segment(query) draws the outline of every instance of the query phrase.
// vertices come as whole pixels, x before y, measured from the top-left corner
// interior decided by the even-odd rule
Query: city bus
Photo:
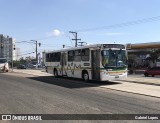
[[[0,71],[3,72],[8,72],[9,70],[9,66],[7,60],[4,58],[0,58]]]
[[[114,80],[118,78],[126,78],[127,76],[127,54],[125,45],[119,44],[96,44],[94,45],[89,45],[78,47],[71,48],[58,50],[50,52],[45,53],[45,60],[46,72],[53,74],[54,74],[55,77],[59,76],[63,76],[77,78],[81,78],[86,81],[91,80],[96,80],[105,81]]]

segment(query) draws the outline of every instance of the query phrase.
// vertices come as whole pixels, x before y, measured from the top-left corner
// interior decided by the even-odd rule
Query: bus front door
[[[67,61],[66,56],[67,54],[66,53],[62,53],[61,56],[61,62],[60,60],[61,66],[61,72],[62,76],[66,76],[66,69]]]
[[[92,52],[91,50],[92,62],[92,79],[95,80],[100,80],[100,51],[98,50],[93,50]]]

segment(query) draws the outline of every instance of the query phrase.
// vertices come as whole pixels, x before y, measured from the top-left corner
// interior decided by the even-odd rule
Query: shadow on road
[[[80,88],[93,87],[98,87],[104,85],[102,86],[106,85],[105,86],[109,85],[122,84],[117,82],[113,82],[105,81],[106,82],[98,81],[93,81],[93,80],[88,82],[84,82],[84,81],[80,79],[70,78],[66,78],[60,77],[56,78],[52,76],[41,76],[37,77],[27,77],[30,79],[45,83],[51,84],[63,87],[72,89],[76,88]]]

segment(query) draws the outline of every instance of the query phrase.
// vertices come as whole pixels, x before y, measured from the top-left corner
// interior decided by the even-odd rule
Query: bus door
[[[91,60],[92,64],[92,79],[99,80],[100,80],[100,50],[92,50],[91,53],[91,58],[92,62]]]
[[[61,55],[61,59],[60,63],[61,67],[61,72],[62,76],[65,76],[66,74],[66,69],[67,63],[67,59],[66,55],[68,55],[66,53],[62,53]]]

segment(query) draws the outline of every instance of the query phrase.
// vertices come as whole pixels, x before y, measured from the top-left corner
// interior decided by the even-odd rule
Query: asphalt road
[[[72,113],[76,114],[81,113],[103,113],[107,114],[118,113],[146,113],[160,113],[160,98],[157,98],[140,95],[123,92],[108,89],[100,88],[98,87],[101,85],[119,84],[120,83],[92,82],[86,83],[79,80],[68,79],[60,78],[55,78],[51,76],[47,77],[23,76],[13,76],[5,74],[0,74],[0,113]]]
[[[156,113],[160,114],[160,98],[158,98],[129,93],[118,91],[102,88],[98,86],[103,85],[120,84],[113,82],[108,83],[104,82],[95,82],[97,81],[87,83],[80,81],[82,80],[77,80],[61,78],[55,78],[51,76],[39,77],[28,75],[27,76],[23,75],[19,76],[20,73],[15,73],[13,77],[10,72],[10,74],[0,73],[0,114],[32,114],[67,114],[65,113],[74,114],[138,114],[142,113],[147,114]]]

